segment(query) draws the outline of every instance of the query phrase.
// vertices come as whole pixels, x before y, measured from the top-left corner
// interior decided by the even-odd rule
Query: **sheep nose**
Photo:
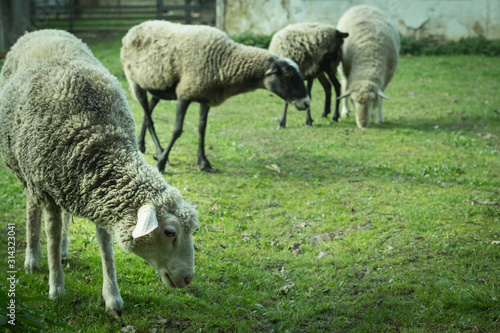
[[[306,110],[308,109],[310,104],[310,100],[309,96],[306,97],[299,100],[295,100],[294,103],[295,107],[299,110]]]
[[[185,276],[184,280],[186,284],[186,286],[190,284],[192,281],[194,277],[193,275],[190,275],[186,277]]]

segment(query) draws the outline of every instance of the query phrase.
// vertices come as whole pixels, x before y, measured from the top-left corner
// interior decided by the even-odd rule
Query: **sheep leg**
[[[96,226],[96,237],[99,244],[103,270],[103,285],[102,294],[106,306],[106,310],[114,312],[116,315],[121,316],[124,303],[120,293],[117,281],[112,239],[112,235],[105,230]]]
[[[286,128],[286,120],[288,104],[286,101],[285,104],[283,115],[281,120],[277,128],[278,129]]]
[[[324,90],[325,94],[325,100],[324,111],[321,117],[326,118],[331,111],[331,85],[329,81],[326,77],[322,71],[317,77],[321,84]]]
[[[163,150],[160,144],[154,128],[154,123],[151,117],[154,106],[159,102],[155,101],[155,97],[153,96],[150,104],[148,103],[147,94],[146,90],[143,89],[137,85],[134,88],[135,96],[136,96],[144,111],[144,118],[142,127],[146,127],[149,131],[155,145],[156,149],[156,154],[158,157],[162,154]],[[139,149],[143,154],[145,151],[145,131],[141,131],[138,140]]]
[[[218,171],[212,167],[205,154],[205,135],[207,123],[208,114],[209,110],[209,106],[205,104],[200,104],[199,131],[199,143],[197,160],[200,170],[209,172],[213,172]]]
[[[341,116],[344,118],[349,117],[350,112],[349,107],[349,102],[350,96],[348,96],[342,99],[342,107]],[[348,92],[348,83],[347,79],[342,76],[342,81],[341,88],[342,86],[342,91],[344,94],[347,90]],[[338,100],[338,95],[337,97],[337,102]]]
[[[61,253],[61,257],[63,265],[66,261],[67,261],[69,252],[69,226],[71,217],[70,213],[64,210],[62,212],[62,234]]]
[[[335,74],[335,71],[331,72],[328,72],[328,76],[334,87],[336,95],[335,105],[335,109],[334,114],[331,120],[337,123],[340,117],[339,110],[339,106],[340,102],[337,98],[341,95],[341,86]],[[348,104],[346,100],[344,105]]]
[[[376,121],[377,124],[381,124],[384,123],[384,120],[382,112],[382,105],[383,101],[382,98],[379,97],[378,100],[378,109]]]
[[[138,139],[138,144],[140,153],[145,153],[146,150],[145,145],[145,132],[148,124],[147,123],[147,118],[145,114],[144,116],[143,121]],[[134,89],[134,93],[144,111],[144,113],[146,113],[145,105],[147,102],[147,92],[141,88],[137,85],[132,89]]]
[[[312,126],[313,122],[313,120],[310,113],[310,107],[308,107],[306,111],[306,120],[305,125],[308,126]],[[307,86],[308,94],[311,98],[311,94],[313,83],[313,79],[308,79],[307,82]]]
[[[148,118],[145,114],[143,120],[143,121],[138,139],[138,143],[140,152],[145,153],[146,150],[145,145],[145,137],[146,129],[148,129]],[[149,118],[153,117],[152,116],[153,110],[154,108],[158,103],[160,99],[154,96],[152,96],[151,101],[150,99],[148,107],[149,113]],[[158,154],[158,150],[157,153],[158,157],[161,152]],[[154,126],[153,127],[153,131],[155,131]]]
[[[39,262],[41,255],[40,235],[41,233],[41,220],[42,210],[37,206],[35,204],[29,195],[27,195],[26,200],[26,215],[27,219],[26,236],[27,243],[25,263],[25,271],[28,273],[32,273],[39,269]]]
[[[62,269],[61,256],[61,246],[62,220],[61,209],[52,201],[44,207],[45,224],[45,228],[47,239],[47,251],[49,270],[49,298],[54,299],[65,294],[64,285],[64,274]]]
[[[182,133],[184,120],[186,112],[191,102],[191,101],[183,99],[179,97],[178,100],[177,107],[176,120],[171,140],[167,148],[166,148],[158,159],[156,165],[159,171],[163,172],[168,161],[169,154],[176,140],[180,137]]]

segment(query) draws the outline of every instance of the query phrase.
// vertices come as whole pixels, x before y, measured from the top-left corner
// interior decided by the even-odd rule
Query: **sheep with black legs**
[[[204,143],[209,107],[221,105],[228,97],[262,88],[269,90],[301,110],[307,109],[309,105],[309,98],[296,63],[288,59],[279,57],[266,50],[242,45],[231,40],[223,31],[207,26],[184,25],[163,21],[148,21],[131,28],[122,40],[121,61],[132,93],[144,109],[145,117],[138,141],[140,150],[145,152],[144,139],[146,126],[155,142],[158,169],[162,172],[168,162],[169,154],[176,140],[180,137],[187,108],[191,102],[200,102],[199,141],[197,163],[201,170],[214,171],[205,154]],[[151,117],[153,109],[160,99],[177,100],[176,122],[171,140],[167,148],[163,150],[156,135]],[[148,91],[152,96],[149,106],[147,96]]]
[[[310,97],[313,81],[316,77],[323,86],[325,93],[325,102],[324,111],[321,117],[327,117],[331,110],[331,85],[328,79],[329,78],[333,85],[336,93],[336,97],[340,97],[340,84],[336,76],[337,68],[342,56],[342,45],[344,40],[349,34],[338,31],[333,25],[311,22],[306,22],[289,25],[275,33],[270,42],[269,50],[279,56],[289,58],[297,63],[301,71],[302,76],[307,82],[307,89]],[[277,129],[286,127],[286,120],[288,103],[285,104],[284,114]],[[339,101],[336,99],[334,114],[332,120],[336,122],[339,118]],[[310,107],[306,112],[306,125],[312,126],[313,120],[310,114]]]
[[[344,93],[338,98],[343,99],[342,117],[346,117],[350,111],[348,105],[352,99],[355,109],[357,126],[363,130],[367,128],[374,108],[378,108],[376,123],[383,123],[382,106],[382,100],[388,98],[384,91],[392,79],[397,68],[400,44],[399,35],[395,28],[389,23],[387,18],[382,11],[374,7],[366,5],[361,5],[352,8],[345,12],[338,22],[337,28],[348,33],[349,37],[343,45],[343,57],[340,71]]]
[[[121,315],[123,303],[117,283],[112,240],[113,236],[124,251],[136,254],[156,269],[164,283],[173,288],[188,286],[194,277],[194,250],[192,234],[198,227],[197,213],[193,206],[185,202],[177,189],[169,186],[157,170],[143,160],[138,151],[134,123],[121,85],[93,55],[88,47],[70,33],[54,30],[41,30],[23,35],[8,53],[0,77],[0,153],[5,163],[22,183],[27,193],[27,244],[25,268],[28,273],[39,268],[41,219],[43,212],[47,237],[47,254],[49,265],[49,297],[54,298],[65,293],[64,278],[61,262],[61,230],[71,213],[92,220],[95,224],[103,265],[103,296],[107,309]]]

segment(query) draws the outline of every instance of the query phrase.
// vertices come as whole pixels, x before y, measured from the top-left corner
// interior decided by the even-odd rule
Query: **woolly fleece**
[[[337,60],[337,65],[341,57],[341,51],[336,28],[332,25],[313,22],[305,22],[289,25],[275,33],[270,43],[269,50],[278,56],[289,58],[297,63],[304,79],[316,78],[320,71],[320,64],[325,61]],[[326,54],[330,55],[325,59]]]
[[[337,26],[338,30],[349,33],[349,37],[344,41],[342,65],[340,69],[344,89],[349,91],[353,94],[357,94],[360,101],[370,100],[369,94],[377,96],[378,89],[384,91],[391,80],[397,68],[400,43],[397,31],[388,21],[384,13],[380,10],[374,7],[366,5],[361,5],[349,9],[340,19]]]
[[[176,94],[184,99],[206,104],[211,107],[220,105],[229,97],[258,88],[264,88],[261,82],[270,64],[278,59],[268,51],[254,47],[244,46],[233,41],[223,32],[215,28],[204,26],[185,25],[161,21],[147,21],[130,29],[126,36],[122,39],[121,60],[125,74],[132,88],[135,84],[146,90],[164,90],[168,87],[176,87]]]
[[[198,227],[197,213],[193,206],[183,201],[180,192],[167,184],[158,171],[143,160],[138,153],[134,123],[122,89],[118,81],[92,54],[87,46],[71,34],[55,30],[43,30],[23,35],[8,54],[0,76],[0,153],[5,163],[15,174],[38,206],[43,207],[52,201],[70,213],[87,218],[103,229],[113,234],[121,247],[128,252],[148,237],[132,240],[132,233],[137,221],[137,210],[147,202],[154,206],[158,214],[168,212],[177,216],[185,229],[192,231]]]

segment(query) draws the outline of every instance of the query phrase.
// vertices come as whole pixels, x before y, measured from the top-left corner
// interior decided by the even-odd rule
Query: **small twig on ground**
[[[486,205],[495,206],[500,205],[500,201],[480,201],[472,200],[473,205]]]

